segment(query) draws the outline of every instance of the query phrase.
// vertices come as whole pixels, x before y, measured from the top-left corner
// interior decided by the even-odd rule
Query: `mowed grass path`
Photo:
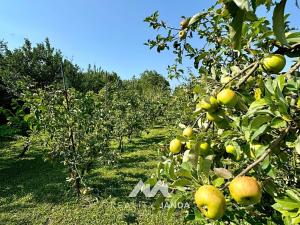
[[[158,213],[151,208],[152,199],[147,199],[140,194],[137,198],[128,198],[129,194],[139,180],[145,181],[155,170],[157,162],[159,158],[157,154],[157,144],[164,140],[165,136],[169,131],[165,129],[157,128],[152,130],[149,134],[144,134],[141,138],[133,139],[132,143],[127,143],[123,152],[118,159],[116,163],[108,166],[96,167],[89,175],[87,179],[89,185],[98,190],[98,201],[93,197],[84,197],[78,201],[78,200],[65,182],[66,176],[62,164],[48,162],[43,160],[42,150],[32,147],[24,159],[17,159],[18,147],[13,147],[15,143],[2,143],[0,151],[0,224],[6,225],[21,224],[43,224],[47,225],[56,224],[153,224],[183,224],[182,219],[173,217],[168,218],[167,213],[161,209]]]

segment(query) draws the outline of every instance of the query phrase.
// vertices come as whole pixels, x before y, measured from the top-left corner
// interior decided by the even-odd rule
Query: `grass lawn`
[[[15,158],[19,151],[14,142],[1,143],[0,150],[0,225],[5,224],[9,225],[18,224],[43,224],[47,225],[54,224],[151,224],[183,224],[181,217],[168,217],[166,212],[162,210],[158,212],[154,211],[151,207],[152,199],[148,199],[140,195],[136,198],[129,198],[128,195],[141,178],[144,182],[155,170],[158,159],[156,144],[163,141],[168,131],[165,129],[156,128],[149,133],[125,145],[125,150],[115,164],[94,169],[89,175],[87,179],[91,187],[96,188],[99,192],[99,197],[98,201],[93,197],[84,197],[78,200],[70,190],[65,180],[66,176],[62,164],[48,162],[43,160],[42,150],[34,147],[27,153],[27,157],[20,159]]]

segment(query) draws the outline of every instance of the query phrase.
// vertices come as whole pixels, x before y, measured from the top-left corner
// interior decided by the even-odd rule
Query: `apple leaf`
[[[255,131],[260,128],[263,124],[267,123],[272,120],[272,117],[269,115],[259,115],[257,116],[252,120],[251,125],[251,131]]]
[[[212,160],[211,156],[206,156],[208,157],[204,158],[200,156],[198,162],[198,174],[199,172],[202,173],[207,174],[209,172],[212,162],[213,158]]]
[[[276,199],[275,197],[275,201],[284,208],[284,209],[289,210],[299,209],[300,207],[300,203],[299,201],[295,201],[287,197],[286,197],[282,199]]]
[[[286,190],[286,194],[292,199],[296,201],[300,202],[300,193],[295,190]]]
[[[206,13],[200,12],[202,13],[198,13],[194,15],[193,15],[189,21],[188,27],[189,26],[190,26],[199,21],[202,17],[206,15]]]
[[[181,123],[179,123],[178,126],[183,129],[186,128],[186,125],[185,125]]]
[[[260,127],[260,128],[255,131],[251,137],[251,141],[252,141],[258,137],[262,134],[265,133],[265,132],[269,126],[270,125],[266,124]]]
[[[251,105],[249,107],[249,111],[255,109],[262,108],[266,106],[271,104],[270,100],[266,98],[263,98],[259,99],[251,103]]]
[[[212,183],[215,187],[219,187],[224,184],[225,180],[224,182],[224,178],[219,177],[217,178],[216,179],[212,181]]]
[[[173,182],[171,186],[173,187],[180,186],[188,186],[192,184],[193,183],[189,180],[185,178],[181,178]]]
[[[230,32],[230,37],[232,41],[232,47],[236,50],[240,51],[241,49],[241,45],[242,33],[243,23],[245,19],[245,11],[239,8],[237,11],[236,15],[234,16],[229,28]]]
[[[148,184],[151,186],[154,186],[157,182],[157,178],[152,177],[150,178],[144,183],[145,185]]]
[[[268,148],[268,146],[267,145],[263,145],[261,146],[255,150],[255,154],[256,158],[260,157]]]
[[[300,134],[295,142],[295,148],[297,153],[300,154]]]
[[[233,0],[238,7],[243,10],[250,11],[251,11],[251,8],[248,0]]]
[[[274,118],[271,123],[271,127],[276,129],[281,128],[287,127],[287,123],[286,121],[282,119],[277,117],[278,118]]]
[[[224,168],[214,168],[214,171],[217,176],[227,179],[229,179],[233,177],[232,173],[228,170]]]
[[[288,34],[286,38],[288,43],[300,43],[300,32],[296,32]]]
[[[285,26],[284,11],[286,3],[287,0],[281,0],[281,2],[276,4],[273,14],[272,21],[273,19],[273,31],[276,38],[280,43],[284,45],[288,45],[288,43],[285,36]]]

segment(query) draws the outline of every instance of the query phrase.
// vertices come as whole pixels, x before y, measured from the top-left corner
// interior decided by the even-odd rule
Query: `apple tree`
[[[208,9],[189,17],[183,17],[179,27],[173,27],[160,20],[158,11],[144,19],[152,28],[160,32],[154,39],[147,42],[150,48],[156,48],[158,52],[171,48],[175,55],[175,64],[168,67],[170,78],[180,78],[184,73],[184,64],[192,63],[197,79],[193,81],[193,101],[196,106],[192,115],[193,119],[184,124],[178,124],[184,131],[173,138],[161,152],[162,160],[158,165],[157,173],[147,181],[153,185],[158,178],[165,181],[171,190],[171,197],[157,199],[157,203],[169,202],[169,213],[175,212],[189,220],[193,220],[200,224],[300,224],[299,164],[300,144],[300,74],[298,70],[300,66],[300,32],[289,26],[288,17],[285,13],[285,4],[292,4],[296,8],[299,2],[246,0],[223,0],[215,3]],[[191,207],[180,211],[176,206],[180,202],[187,202]],[[258,8],[272,18],[272,22],[256,13]]]
[[[78,195],[85,193],[90,190],[86,185],[85,176],[93,167],[96,162],[99,165],[113,161],[114,153],[109,147],[112,135],[111,118],[109,112],[103,103],[103,98],[102,93],[97,94],[91,91],[86,93],[79,92],[74,89],[70,88],[57,89],[57,87],[48,86],[46,89],[37,89],[33,91],[24,92],[23,96],[24,106],[30,109],[30,113],[25,115],[24,120],[30,124],[31,135],[30,136],[32,142],[38,144],[42,144],[46,155],[46,160],[55,160],[61,162],[65,166],[68,175],[67,180],[75,189]]]

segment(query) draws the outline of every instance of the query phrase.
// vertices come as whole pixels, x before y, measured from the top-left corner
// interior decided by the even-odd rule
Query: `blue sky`
[[[167,65],[173,63],[174,56],[169,52],[158,54],[155,50],[150,51],[148,47],[142,44],[147,41],[147,39],[155,37],[156,33],[143,22],[144,18],[158,9],[162,18],[174,26],[178,26],[182,15],[192,15],[210,6],[215,1],[187,0],[147,0],[45,0],[1,0],[0,27],[0,39],[4,39],[8,44],[10,48],[15,48],[22,45],[25,37],[30,39],[33,43],[42,42],[47,36],[55,48],[60,49],[67,58],[71,59],[82,68],[86,68],[88,64],[95,64],[109,71],[115,71],[124,79],[137,75],[147,69],[154,69],[166,76],[166,72]],[[290,18],[292,25],[300,28],[300,10],[296,8],[294,0],[289,0],[287,6],[287,11],[293,15]]]

